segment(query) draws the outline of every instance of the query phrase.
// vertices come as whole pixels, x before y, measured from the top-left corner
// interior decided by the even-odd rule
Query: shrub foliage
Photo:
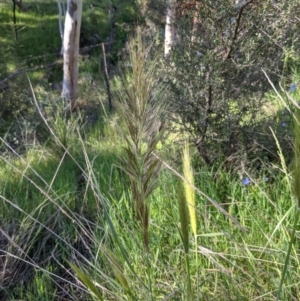
[[[248,151],[253,145],[253,141],[261,140],[262,145],[265,139],[251,133],[251,129],[264,118],[263,106],[265,102],[264,93],[271,88],[262,70],[265,70],[275,84],[284,76],[288,74],[291,64],[294,64],[298,46],[296,35],[299,25],[293,12],[299,8],[297,1],[281,1],[277,3],[273,1],[240,1],[240,5],[233,1],[215,1],[205,0],[188,7],[178,4],[177,11],[177,18],[174,23],[177,36],[177,41],[173,49],[173,56],[167,63],[169,79],[173,87],[174,95],[173,109],[179,116],[178,120],[190,134],[192,140],[202,157],[207,163],[211,163],[221,154],[227,157],[235,153],[243,145]]]

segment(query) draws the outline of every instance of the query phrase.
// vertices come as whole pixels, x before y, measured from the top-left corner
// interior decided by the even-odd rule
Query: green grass
[[[68,147],[77,164],[61,151],[53,153],[54,149],[62,147],[52,143],[51,148],[37,147],[21,158],[12,157],[1,161],[1,195],[11,202],[1,199],[1,226],[13,225],[13,241],[19,244],[28,256],[33,256],[36,249],[42,261],[37,265],[35,278],[28,277],[30,291],[18,287],[10,293],[17,299],[22,298],[51,300],[60,291],[55,282],[49,284],[49,269],[56,275],[65,276],[64,270],[69,268],[67,260],[74,262],[92,279],[104,300],[125,300],[130,298],[134,300],[158,300],[172,295],[174,300],[185,300],[186,284],[186,268],[184,260],[184,248],[178,230],[178,180],[168,169],[160,174],[157,188],[150,197],[151,209],[149,232],[150,258],[146,257],[138,223],[132,205],[132,194],[128,186],[129,182],[125,175],[116,167],[119,163],[118,154],[122,153],[122,147],[113,124],[104,128],[102,123],[86,133],[84,142],[69,135]],[[265,167],[265,172],[274,175],[269,182],[264,182],[263,175],[250,175],[253,185],[243,186],[239,175],[220,169],[209,169],[203,166],[195,171],[195,182],[197,187],[224,207],[248,232],[242,232],[227,218],[215,208],[204,197],[196,195],[198,241],[198,263],[190,256],[192,287],[196,288],[195,274],[199,272],[199,286],[197,290],[201,300],[275,300],[292,228],[294,203],[288,183],[289,178],[276,167]],[[299,298],[296,287],[299,280],[297,244],[292,252],[282,299]],[[122,275],[131,286],[125,295],[124,286],[112,269],[111,259],[105,255],[104,248],[113,252]],[[84,172],[88,178],[78,193],[78,178]],[[9,252],[23,258],[14,248]],[[11,267],[16,268],[21,264],[16,260]],[[55,258],[59,263],[51,261],[53,249]],[[108,215],[104,215],[102,206],[106,207]],[[151,294],[149,287],[149,276],[152,283]],[[75,289],[69,289],[71,294],[76,295]],[[37,229],[33,234],[29,229]],[[75,253],[74,247],[80,254]]]
[[[135,300],[277,300],[299,300],[299,232],[295,226],[292,168],[274,164],[259,158],[264,165],[253,169],[242,168],[226,169],[223,165],[208,167],[193,159],[193,168],[188,168],[194,177],[195,192],[190,184],[186,196],[196,196],[193,210],[193,231],[188,230],[187,215],[180,208],[188,203],[183,192],[178,193],[181,180],[181,161],[173,160],[182,156],[182,146],[172,134],[162,143],[155,145],[165,167],[160,173],[155,174],[156,186],[147,197],[147,204],[151,204],[149,211],[148,239],[149,251],[145,251],[143,232],[135,210],[136,195],[132,190],[134,180],[118,167],[122,164],[120,157],[126,158],[125,149],[134,152],[134,148],[123,139],[128,133],[116,114],[106,115],[102,85],[97,86],[97,93],[88,85],[81,85],[83,100],[96,102],[100,108],[98,120],[91,126],[85,119],[89,113],[74,115],[66,121],[54,94],[47,93],[41,81],[43,72],[35,72],[30,75],[38,103],[46,119],[38,118],[32,93],[19,94],[22,89],[29,89],[28,83],[20,79],[14,84],[20,84],[20,90],[15,90],[14,98],[27,98],[30,105],[12,109],[18,118],[11,126],[14,131],[18,126],[22,131],[22,144],[31,134],[31,128],[25,121],[29,114],[33,114],[39,143],[34,140],[22,148],[20,154],[2,140],[3,145],[0,160],[0,300]],[[33,56],[51,52],[60,45],[56,15],[56,1],[33,1],[33,9],[26,13],[18,13],[19,47],[14,41],[10,2],[0,5],[0,46],[3,75],[26,65],[42,63]],[[103,10],[86,10],[84,17],[87,32],[93,32],[93,24],[101,31],[101,38],[106,38],[107,26]],[[97,51],[81,67],[83,72],[91,72],[95,78],[100,67]],[[120,23],[134,19],[135,11],[128,1],[116,17]],[[150,77],[145,77],[145,90],[152,93]],[[141,133],[141,155],[147,146]],[[1,137],[10,143],[9,137],[2,128]],[[275,109],[278,115],[277,126],[285,115]],[[249,177],[251,184],[243,185],[243,177]],[[285,128],[275,134],[285,136]],[[296,240],[290,244],[294,228]],[[119,31],[120,38],[124,39],[125,31]],[[37,37],[29,47],[32,34]],[[54,35],[45,42],[45,34]],[[144,180],[144,171],[137,168]],[[223,210],[212,204],[213,199]],[[141,72],[136,81],[146,75]],[[41,44],[40,53],[35,46]]]
[[[160,300],[169,296],[176,300],[186,300],[187,278],[183,244],[178,231],[179,218],[177,205],[178,191],[178,180],[172,172],[165,170],[160,174],[157,188],[150,197],[151,207],[149,235],[150,256],[145,254],[139,223],[136,218],[127,176],[116,167],[120,162],[117,156],[123,152],[115,125],[99,123],[94,129],[84,131],[84,141],[72,138],[75,134],[68,135],[70,153],[76,162],[60,151],[53,155],[54,143],[50,148],[40,147],[30,150],[22,159],[15,156],[8,159],[2,158],[0,167],[1,179],[1,228],[6,229],[7,225],[13,225],[11,240],[22,247],[25,253],[18,253],[16,248],[11,247],[8,253],[28,261],[30,256],[39,256],[33,276],[26,276],[26,292],[19,286],[10,291],[10,298],[42,299],[47,300],[57,299],[61,291],[57,285],[58,279],[54,275],[70,280],[65,273],[69,268],[68,261],[73,262],[92,280],[104,300]],[[292,229],[294,203],[288,177],[274,166],[266,167],[264,172],[274,176],[266,183],[263,174],[248,174],[252,181],[251,185],[243,186],[238,174],[219,169],[210,169],[203,166],[195,171],[195,186],[223,206],[248,232],[241,231],[202,196],[196,195],[198,254],[197,265],[194,256],[190,256],[190,274],[194,297],[197,293],[200,300],[275,300],[281,277],[283,266]],[[298,241],[292,249],[281,300],[288,300],[299,297],[297,290],[299,280]],[[72,273],[71,284],[66,283],[68,290],[75,300],[80,300],[79,293],[87,294],[83,286],[75,288],[76,274]],[[84,173],[86,179],[78,192],[78,177]],[[22,266],[21,262],[15,259],[11,264],[11,268]],[[194,240],[190,238],[190,252],[194,253]],[[196,276],[197,272],[199,278],[197,287]],[[149,285],[149,278],[151,282],[151,291]]]
[[[16,15],[18,36],[16,41],[13,20],[13,10],[12,3],[8,1],[0,4],[0,33],[0,50],[2,55],[0,59],[1,69],[1,78],[9,72],[12,72],[25,66],[33,66],[55,61],[58,53],[61,47],[61,40],[58,25],[58,14],[57,1],[53,0],[48,0],[40,1],[36,0],[29,3],[24,2],[24,6],[31,4],[31,8],[25,12],[20,11],[16,8]],[[101,7],[90,8],[90,3],[84,3],[83,8],[83,13],[81,43],[89,44],[89,40],[93,34],[97,34],[103,43],[109,35],[109,19],[108,10],[109,6],[108,1],[100,1],[96,0],[92,2]],[[133,0],[125,3],[121,1],[114,2],[118,9],[115,16],[115,23],[119,25],[116,34],[115,39],[117,43],[113,46],[116,52],[127,39],[125,24],[136,21],[137,7]],[[94,53],[101,53],[101,48],[96,46]],[[86,64],[81,64],[81,68],[84,70]]]

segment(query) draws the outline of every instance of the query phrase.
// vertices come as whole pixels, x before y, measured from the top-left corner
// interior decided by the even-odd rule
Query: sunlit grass
[[[286,165],[267,164],[251,171],[234,168],[232,172],[220,166],[208,167],[198,162],[193,166],[191,157],[186,152],[184,176],[191,185],[185,184],[186,192],[180,189],[180,181],[167,169],[155,174],[155,187],[148,196],[147,204],[151,204],[148,244],[151,251],[146,253],[133,201],[134,197],[128,176],[120,169],[120,156],[125,156],[126,141],[120,138],[118,130],[124,126],[115,115],[107,115],[101,98],[98,103],[102,114],[93,126],[86,125],[83,116],[73,116],[67,120],[58,107],[55,115],[50,109],[46,119],[52,131],[39,120],[42,125],[37,133],[46,137],[42,144],[34,144],[20,155],[7,145],[2,148],[10,150],[0,155],[0,247],[5,266],[0,264],[4,277],[0,281],[7,291],[7,300],[58,300],[63,294],[73,300],[91,299],[108,300],[187,300],[187,288],[189,300],[275,300],[282,281],[281,300],[300,300],[298,287],[300,282],[299,257],[299,240],[294,241],[284,273],[284,265],[293,229],[295,204],[292,196],[290,167]],[[178,137],[172,134],[156,146],[163,155],[167,163],[175,169],[180,170],[182,150],[181,140],[187,139],[185,135]],[[193,185],[210,197],[243,226],[244,232],[204,197],[195,192]],[[281,125],[281,109],[274,101],[266,110],[278,115],[277,125]],[[41,21],[43,13],[43,2],[37,2],[36,11],[30,12],[26,18],[36,13]],[[6,66],[8,72],[14,71],[17,65],[8,60]],[[94,65],[96,59],[82,69],[94,73]],[[51,28],[58,34],[54,15],[47,18],[53,23]],[[39,104],[45,103],[44,93],[36,95]],[[26,35],[35,27],[26,26],[20,33]],[[40,71],[30,77],[37,81],[42,75]],[[187,279],[186,253],[188,257],[189,285]],[[27,36],[23,41],[25,46],[30,44]],[[25,47],[20,53],[29,55]],[[245,177],[249,178],[247,184],[241,180]],[[9,58],[8,47],[3,50]],[[295,236],[299,239],[299,232],[296,228]],[[13,39],[13,30],[7,36]],[[149,84],[148,77],[142,83]],[[104,13],[95,13],[94,17]],[[297,90],[293,95],[296,100]]]
[[[203,167],[200,171],[195,170],[197,186],[224,206],[249,232],[245,234],[241,232],[208,203],[197,196],[196,201],[199,205],[196,212],[199,244],[198,249],[198,265],[190,255],[191,279],[194,287],[195,280],[194,275],[198,271],[200,285],[198,295],[200,299],[208,300],[212,298],[227,300],[229,295],[248,300],[255,297],[274,301],[279,282],[293,216],[290,209],[293,204],[289,187],[283,184],[284,175],[277,169],[272,171],[278,175],[269,183],[250,175],[253,184],[245,187],[238,177],[223,170],[210,170]],[[148,282],[149,272],[153,282],[152,294],[158,298],[163,298],[173,293],[184,298],[186,289],[185,266],[183,259],[183,248],[177,226],[179,221],[176,203],[179,182],[165,170],[159,177],[159,185],[151,197],[151,223],[149,243],[153,254],[150,258],[150,267],[146,264],[143,246],[130,201],[131,193],[125,184],[125,176],[113,165],[118,163],[118,156],[108,153],[112,141],[103,143],[108,147],[101,147],[97,156],[96,143],[91,150],[88,146],[98,136],[94,133],[87,144],[88,156],[96,177],[85,188],[80,201],[85,211],[79,211],[90,219],[98,219],[98,225],[93,235],[94,245],[100,256],[101,248],[105,247],[118,254],[116,259],[122,263],[122,272],[130,285],[130,296],[135,300],[147,300],[147,290],[142,284]],[[10,159],[11,163],[27,175],[53,199],[55,203],[43,203],[46,199],[37,188],[27,182],[18,171],[12,169],[7,162],[1,161],[1,195],[5,195],[25,211],[36,217],[43,223],[47,222],[46,216],[60,209],[56,205],[70,206],[71,211],[76,210],[74,206],[75,178],[70,175],[78,168],[68,159],[60,164],[62,157],[53,156],[45,149],[31,150],[26,159]],[[95,257],[86,267],[89,277],[101,285],[98,289],[104,299],[112,300],[114,296],[123,301],[122,283],[116,285],[113,274],[109,272],[111,266],[110,259],[104,256],[100,258]],[[94,182],[106,195],[110,218],[113,223],[119,242],[128,252],[128,259],[133,269],[129,268],[104,219],[101,208],[90,190]],[[298,281],[297,254],[296,248],[291,255],[289,287],[285,287],[284,295],[286,299],[297,295],[293,289]],[[2,200],[2,208],[6,208],[2,213],[1,221],[28,219],[26,215]],[[52,298],[55,291],[45,279],[45,294]],[[72,223],[70,219],[62,214],[60,218],[65,227],[70,227]],[[44,179],[47,185],[37,177],[31,175],[29,165]],[[41,273],[30,286],[44,281]],[[72,227],[68,230],[69,244],[73,241],[69,235],[76,235]],[[44,215],[36,215],[35,210],[40,204]],[[84,168],[84,159],[77,155],[76,160]],[[42,293],[34,289],[28,295],[37,296]],[[250,283],[247,287],[240,284],[244,282]],[[215,182],[217,176],[219,185]],[[76,263],[81,266],[81,260]],[[66,245],[62,248],[71,248]]]
[[[149,239],[151,254],[146,256],[140,228],[132,201],[133,196],[127,176],[118,168],[120,155],[124,155],[125,142],[121,140],[117,129],[120,125],[114,117],[101,117],[93,127],[82,127],[80,116],[70,118],[67,123],[59,114],[47,121],[54,132],[47,135],[49,139],[45,145],[37,145],[20,158],[16,153],[9,156],[2,156],[0,165],[1,227],[13,226],[12,242],[21,244],[25,254],[20,254],[11,246],[7,258],[17,257],[9,264],[17,269],[19,258],[29,261],[30,256],[43,256],[43,262],[37,262],[35,278],[28,277],[30,291],[24,292],[20,286],[11,292],[20,298],[27,296],[32,300],[41,296],[52,300],[59,289],[55,282],[50,285],[47,277],[50,264],[54,279],[62,274],[62,270],[70,270],[70,261],[83,271],[96,287],[103,300],[153,300],[171,297],[186,301],[187,284],[185,254],[188,249],[191,287],[189,300],[225,300],[275,300],[281,277],[293,223],[293,211],[294,201],[291,196],[291,188],[287,182],[289,178],[289,166],[283,173],[283,166],[267,165],[260,170],[243,174],[249,178],[250,184],[244,185],[239,171],[229,171],[217,166],[209,168],[199,162],[193,170],[195,186],[215,200],[219,204],[247,230],[242,231],[202,196],[195,194],[194,218],[193,225],[196,230],[185,233],[185,241],[183,245],[178,228],[185,222],[179,219],[177,206],[179,181],[166,169],[157,176],[157,187],[149,197],[151,208]],[[288,272],[282,292],[283,299],[300,298],[296,287],[299,282],[298,245],[297,240],[291,252]],[[176,166],[171,154],[182,155],[178,145],[167,144],[168,149],[163,152],[169,164]],[[76,287],[77,277],[84,282],[78,273],[72,273],[70,287]],[[88,282],[79,289],[84,294],[88,294]],[[198,242],[191,238],[196,232]],[[184,198],[181,204],[186,204],[185,194],[181,194]],[[187,170],[191,171],[192,165],[187,165]],[[54,255],[55,264],[51,261]]]

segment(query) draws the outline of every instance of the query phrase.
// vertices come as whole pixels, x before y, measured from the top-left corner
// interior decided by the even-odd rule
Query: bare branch
[[[238,9],[238,14],[236,20],[233,36],[232,35],[231,40],[227,48],[227,50],[225,54],[224,59],[225,60],[229,59],[233,50],[233,47],[238,35],[238,31],[240,26],[240,23],[243,12],[246,7],[254,1],[255,0],[249,0],[236,6],[235,9]]]

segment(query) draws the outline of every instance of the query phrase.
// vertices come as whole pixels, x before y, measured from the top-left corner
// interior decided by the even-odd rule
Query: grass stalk
[[[287,253],[286,256],[284,265],[278,290],[276,300],[279,301],[282,293],[283,288],[286,275],[288,271],[288,267],[292,249],[295,240],[296,230],[299,219],[299,214],[300,208],[299,204],[300,196],[300,123],[299,125],[300,117],[300,109],[296,108],[296,112],[294,122],[294,135],[295,133],[294,150],[293,173],[292,188],[295,201],[295,209],[294,222]]]
[[[150,254],[146,254],[147,266],[147,275],[148,277],[149,289],[151,301],[155,301],[155,298],[153,292],[152,284],[151,273],[151,269]]]
[[[179,216],[181,227],[179,232],[183,243],[185,253],[185,257],[187,276],[187,290],[188,300],[192,300],[192,294],[191,275],[190,271],[189,252],[189,216],[186,199],[184,194],[184,190],[181,182],[179,186],[178,199],[178,204]]]
[[[292,249],[293,245],[295,241],[296,234],[296,230],[299,218],[299,209],[296,207],[294,218],[294,222],[293,227],[287,252],[285,259],[284,267],[283,268],[279,286],[277,294],[276,301],[279,301],[282,293],[283,288],[286,275],[288,271],[288,267]]]
[[[196,271],[197,301],[199,298],[199,282],[198,259],[198,253],[197,230],[196,207],[196,200],[195,190],[193,189],[194,183],[194,178],[193,171],[191,163],[191,158],[187,141],[184,146],[183,157],[183,174],[187,181],[184,184],[186,201],[187,203],[192,231],[194,236],[195,256],[196,267]]]
[[[158,81],[155,71],[156,62],[149,59],[149,53],[142,40],[140,30],[138,30],[136,39],[131,40],[129,44],[129,57],[131,68],[130,72],[121,76],[122,87],[114,96],[118,100],[116,104],[122,126],[118,128],[125,142],[126,146],[124,147],[125,155],[121,157],[122,167],[121,167],[130,178],[133,197],[135,202],[136,214],[137,218],[140,222],[142,228],[143,244],[148,254],[149,252],[149,226],[150,210],[149,197],[156,187],[157,183],[158,175],[161,169],[161,163],[153,154],[162,136],[162,121],[165,103],[164,88]]]
[[[189,151],[189,147],[187,143],[185,143],[183,154],[183,173],[187,181],[188,182],[184,182],[185,194],[189,212],[191,227],[193,233],[196,238],[197,234],[197,230],[196,211],[195,196],[195,192],[192,186],[194,186],[194,180],[193,171],[191,165],[191,159]]]

